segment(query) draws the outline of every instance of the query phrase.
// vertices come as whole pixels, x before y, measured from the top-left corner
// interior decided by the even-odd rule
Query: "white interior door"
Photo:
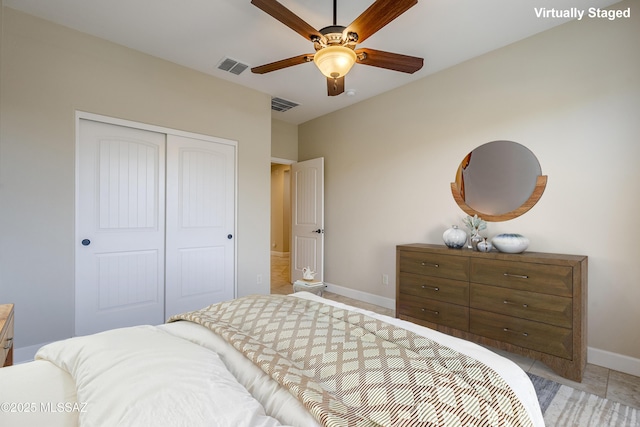
[[[291,171],[292,238],[291,257],[291,281],[302,279],[302,268],[309,267],[317,273],[314,279],[323,281],[324,238],[324,158],[319,158],[292,164]]]
[[[164,321],[164,291],[165,183],[165,134],[81,119],[79,125],[77,185],[76,252],[76,335],[82,335],[113,328],[144,323],[157,324]]]
[[[235,298],[235,244],[235,146],[169,134],[167,148],[167,191],[166,264],[166,316],[202,308],[212,303]]]

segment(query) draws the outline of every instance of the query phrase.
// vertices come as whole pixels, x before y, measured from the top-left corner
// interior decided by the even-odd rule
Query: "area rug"
[[[640,409],[632,407],[560,384],[556,382],[542,378],[532,374],[528,374],[532,381],[537,394],[544,417],[546,427],[640,427]]]

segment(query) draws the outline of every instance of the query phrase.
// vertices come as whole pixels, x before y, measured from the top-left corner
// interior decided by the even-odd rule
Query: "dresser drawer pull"
[[[521,275],[506,273],[502,274],[507,277],[511,277],[524,279],[528,279],[530,277],[526,275]]]
[[[426,285],[422,285],[421,288],[424,289],[430,289],[435,291],[439,291],[439,287],[430,286]]]
[[[517,303],[506,300],[503,301],[504,304],[507,304],[520,305]],[[525,303],[521,305],[523,306],[521,307],[528,308],[528,304]]]
[[[434,264],[423,262],[421,262],[422,267],[423,266],[427,266],[437,268],[439,268],[439,264]]]
[[[512,330],[508,328],[503,328],[503,331],[506,332],[514,333],[523,335],[523,336],[527,337],[529,334],[525,332],[521,332]]]
[[[423,308],[420,310],[423,312],[428,312],[432,313],[436,315],[439,315],[439,311],[430,310]]]
[[[5,350],[10,349],[12,345],[12,342],[13,338],[8,338],[5,343],[4,347],[2,348]]]

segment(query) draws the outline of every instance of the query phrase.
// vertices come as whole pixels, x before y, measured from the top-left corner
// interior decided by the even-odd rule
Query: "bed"
[[[248,296],[172,317],[166,324],[123,328],[48,344],[39,350],[34,361],[0,369],[0,426],[236,426],[259,427],[284,426],[475,426],[545,426],[536,395],[528,376],[514,363],[478,345],[401,320],[342,304],[303,291],[290,295]]]

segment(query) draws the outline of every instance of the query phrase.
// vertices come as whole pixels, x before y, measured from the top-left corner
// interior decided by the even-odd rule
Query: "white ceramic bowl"
[[[509,233],[506,233],[495,236],[492,240],[493,246],[501,252],[510,253],[520,253],[524,251],[528,248],[530,242],[528,238],[519,234]]]

